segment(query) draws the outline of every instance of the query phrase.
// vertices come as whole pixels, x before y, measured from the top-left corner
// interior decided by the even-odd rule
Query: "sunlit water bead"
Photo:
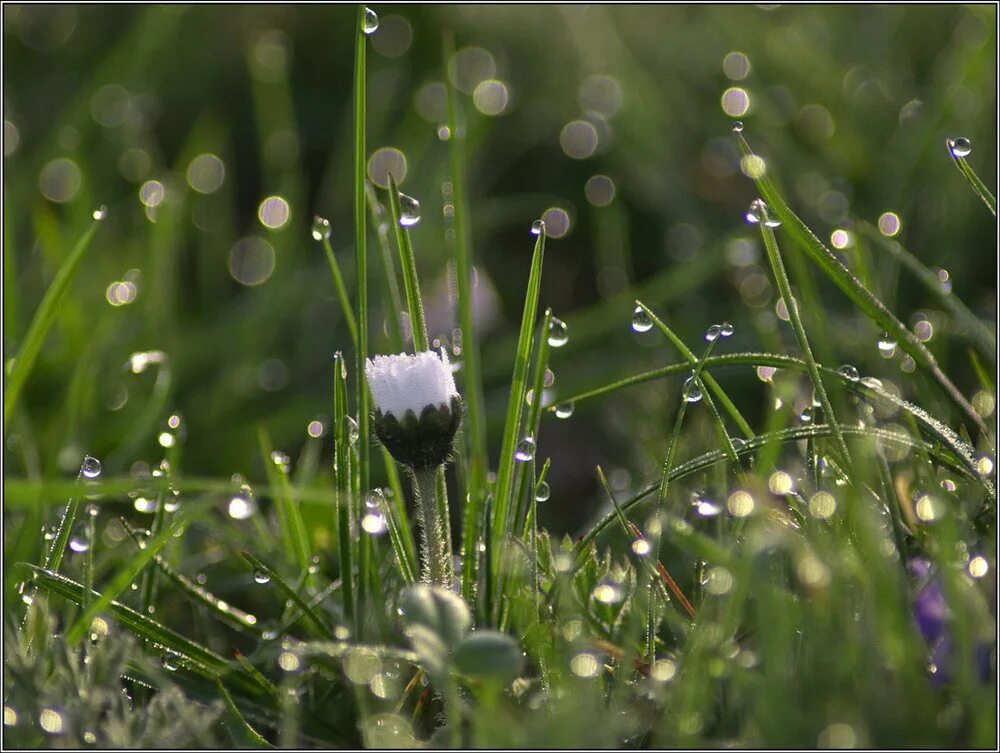
[[[97,458],[87,455],[83,460],[80,468],[80,472],[82,476],[88,479],[93,479],[97,478],[101,475],[102,469],[101,463]]]
[[[85,535],[80,535],[74,534],[69,540],[68,545],[71,551],[75,553],[85,553],[89,550],[91,546],[90,542]]]
[[[419,202],[414,198],[405,194],[400,193],[399,197],[400,211],[399,224],[404,227],[410,227],[419,223],[421,216]]]
[[[758,198],[752,202],[745,215],[746,221],[750,224],[758,224],[763,222],[765,227],[774,228],[781,224],[780,220],[770,216],[768,208],[764,201]]]
[[[51,708],[43,708],[39,714],[38,719],[38,723],[43,731],[51,735],[59,735],[63,733],[65,724],[64,715],[62,712]]]
[[[355,419],[350,416],[345,416],[344,418],[347,429],[348,442],[353,445],[358,441],[359,433],[358,425]]]
[[[231,497],[228,503],[227,513],[231,519],[238,520],[245,520],[252,516],[256,509],[256,504],[248,487],[246,491],[242,490],[237,494]]]
[[[330,221],[320,216],[316,215],[313,220],[311,231],[312,238],[317,241],[321,241],[330,238],[332,230]]]
[[[696,377],[692,376],[685,381],[682,388],[682,396],[686,402],[691,403],[697,402],[701,400],[704,395]]]
[[[379,19],[377,14],[372,8],[365,6],[362,24],[362,30],[365,35],[372,35],[378,29],[379,23]]]
[[[720,337],[722,328],[721,325],[713,324],[705,331],[704,338],[707,342],[715,342]]]
[[[925,493],[920,495],[916,500],[914,508],[917,517],[921,522],[928,523],[934,522],[941,518],[946,512],[946,506],[943,500],[933,495]]]
[[[713,517],[718,515],[721,511],[721,505],[704,497],[704,493],[700,491],[693,491],[690,497],[690,502],[693,509],[696,514],[701,517]]]
[[[950,152],[954,157],[959,157],[963,158],[969,156],[972,150],[972,145],[970,139],[963,137],[959,137],[947,140],[947,145]]]
[[[108,215],[108,207],[105,205],[101,205],[93,211],[92,216],[95,221],[103,221]]]
[[[288,455],[280,451],[276,450],[271,452],[271,460],[277,468],[287,475],[290,469],[290,459]]]
[[[976,471],[981,477],[986,478],[993,474],[995,464],[993,458],[988,455],[981,455],[975,462],[975,467]]]
[[[877,342],[878,353],[884,358],[892,358],[895,353],[897,345],[896,341],[890,336],[888,332],[883,332],[880,336]]]
[[[631,323],[631,328],[635,331],[641,333],[649,331],[653,325],[652,319],[642,307],[637,306],[633,312]]]
[[[551,492],[550,488],[547,482],[543,481],[536,486],[535,495],[535,500],[538,502],[545,502],[550,498]]]
[[[620,602],[624,595],[623,591],[620,584],[610,579],[603,579],[593,590],[591,595],[595,600],[604,604],[614,604]]]
[[[554,412],[557,418],[564,419],[569,418],[573,413],[575,409],[575,405],[571,400],[557,404],[554,409]]]
[[[526,462],[534,459],[536,448],[536,443],[533,437],[528,436],[523,438],[518,444],[515,453],[515,460],[519,462]]]
[[[548,342],[549,346],[557,348],[564,346],[568,341],[569,337],[567,324],[559,319],[554,317],[550,319],[548,334]]]
[[[734,121],[732,125],[732,132],[737,134],[742,133],[744,129],[744,125],[742,121]]]
[[[849,380],[856,381],[860,378],[859,370],[854,366],[850,364],[843,364],[837,370],[840,375]]]
[[[254,581],[258,584],[264,585],[270,582],[270,576],[263,571],[257,570],[254,574]]]
[[[545,223],[542,219],[538,219],[532,222],[530,231],[532,235],[537,236],[542,235],[545,231]]]
[[[723,322],[720,326],[720,336],[724,338],[728,338],[733,334],[735,330],[733,325],[729,322]]]

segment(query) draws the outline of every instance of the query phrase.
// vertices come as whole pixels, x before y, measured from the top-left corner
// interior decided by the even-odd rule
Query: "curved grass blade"
[[[237,745],[249,748],[275,748],[246,721],[221,681],[217,679],[216,686],[225,703],[227,712],[223,721]]]
[[[769,225],[769,213],[767,207],[761,202],[758,210],[762,215],[758,222],[778,290],[785,302],[791,324],[816,395],[819,399],[839,452],[844,461],[850,476],[854,477],[854,462],[843,436],[821,376],[802,322],[798,302],[792,294],[791,285],[772,229]]]
[[[367,237],[365,202],[366,124],[366,62],[367,36],[364,32],[366,5],[359,4],[355,29],[354,94],[354,121],[353,125],[354,147],[354,208],[356,253],[357,317],[358,335],[356,349],[356,396],[359,460],[359,485],[361,489],[368,489],[369,462],[369,392],[364,370],[368,352]]]
[[[411,327],[414,353],[418,353],[429,349],[426,320],[419,285],[413,249],[408,229],[401,222],[400,193],[393,177],[390,173],[389,178],[389,192],[391,218],[394,226],[401,263],[405,294]]]
[[[331,639],[334,637],[332,632],[303,598],[269,565],[246,551],[240,553],[255,570],[264,573],[309,619],[319,630],[323,634]]]
[[[746,441],[746,445],[736,449],[739,455],[751,453],[769,442],[790,442],[812,438],[830,436],[833,432],[826,424],[794,427],[777,432],[758,435]],[[671,469],[668,474],[669,481],[675,481],[697,473],[726,458],[725,453],[719,449],[702,454]],[[841,430],[846,436],[869,437],[911,448],[918,444],[911,436],[873,427],[860,428],[843,426]],[[575,548],[578,556],[604,530],[616,520],[616,513],[612,512],[603,518],[578,540]],[[626,512],[660,489],[662,483],[658,482],[645,488],[620,505],[622,511]],[[959,467],[951,459],[931,448],[927,448],[942,461],[954,468]]]
[[[944,289],[938,276],[898,242],[885,236],[869,223],[861,222],[856,226],[867,237],[882,247],[897,261],[915,276],[928,291],[932,293],[958,324],[958,329],[973,341],[986,354],[996,361],[996,336],[983,321],[972,312],[961,299],[949,290]]]
[[[216,597],[206,589],[192,581],[172,568],[162,556],[158,554],[153,557],[153,561],[160,570],[186,594],[194,600],[206,605],[211,609],[212,613],[242,631],[248,631],[259,637],[263,631],[257,626],[256,617],[241,610]],[[140,547],[144,546],[144,542],[133,528],[123,519],[119,519],[126,532],[136,545]]]
[[[854,379],[828,367],[817,365],[824,377],[840,381],[849,390],[867,399],[875,399],[891,403],[897,408],[911,414],[923,430],[947,447],[959,462],[956,467],[960,468],[964,474],[980,483],[992,500],[996,500],[996,493],[992,484],[986,479],[981,478],[976,468],[976,451],[949,427],[921,408],[877,387],[873,383]],[[802,361],[794,357],[767,353],[737,353],[711,357],[705,360],[705,368],[742,365],[784,368],[805,372],[808,366]],[[685,364],[673,364],[669,366],[632,376],[604,386],[566,398],[560,398],[559,402],[567,401],[578,402],[612,392],[618,389],[675,374],[686,372],[689,367]]]
[[[161,549],[180,531],[189,523],[204,514],[208,507],[203,505],[193,510],[177,515],[172,523],[140,546],[139,550],[125,566],[121,568],[97,599],[89,604],[66,631],[66,640],[69,645],[74,645],[86,634],[94,617],[104,609],[140,575],[144,568]]]
[[[58,572],[72,529],[81,501],[81,496],[78,491],[83,478],[84,465],[81,466],[74,484],[74,493],[68,502],[52,544],[44,562],[44,567],[54,572]],[[84,460],[84,464],[90,460],[89,456]]]
[[[385,209],[379,202],[371,183],[366,181],[365,190],[370,218],[375,228],[382,266],[385,306],[389,313],[387,317],[389,338],[393,352],[401,352],[406,348],[400,316],[403,311],[403,303],[400,293],[388,237],[388,223],[385,218]]]
[[[971,167],[964,156],[956,150],[954,141],[950,137],[946,141],[946,147],[956,166],[969,183],[973,190],[983,201],[993,216],[997,216],[997,202],[996,198]]]
[[[53,324],[61,301],[82,261],[101,222],[97,217],[84,232],[60,267],[45,293],[30,323],[9,375],[4,393],[3,426],[5,432],[11,416],[43,345],[46,337]]]
[[[346,620],[352,621],[355,613],[354,596],[354,571],[353,564],[356,560],[356,553],[351,531],[350,476],[350,460],[351,456],[347,408],[346,367],[342,353],[338,351],[334,357],[334,384],[333,429],[335,440],[335,458],[333,468],[337,525],[339,566],[342,584],[342,604]]]
[[[770,178],[764,173],[753,180],[768,206],[795,242],[852,301],[856,306],[879,326],[893,337],[904,351],[910,355],[918,365],[929,373],[952,401],[979,430],[989,439],[990,433],[982,419],[958,389],[944,373],[931,352],[877,297],[870,292],[812,232],[788,206]],[[738,132],[737,136],[741,153],[746,157],[755,156],[744,136]]]

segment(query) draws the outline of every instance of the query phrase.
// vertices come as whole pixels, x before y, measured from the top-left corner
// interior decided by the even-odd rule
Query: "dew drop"
[[[103,221],[107,217],[108,213],[108,208],[106,205],[102,205],[93,211],[92,216],[94,220],[99,221]]]
[[[634,331],[641,333],[649,331],[653,325],[652,319],[650,317],[642,307],[637,306],[633,313],[631,321],[631,326]]]
[[[175,671],[177,668],[177,659],[168,653],[161,658],[161,664],[162,668],[168,671]]]
[[[737,438],[732,438],[731,442],[733,447],[738,453],[746,449],[747,445],[746,441],[744,439],[736,437]]]
[[[410,227],[416,225],[420,220],[420,205],[418,201],[412,197],[401,193],[399,195],[400,211],[399,224],[404,227]]]
[[[596,600],[605,604],[613,604],[622,600],[623,596],[622,588],[616,582],[606,579],[597,585],[593,590],[591,595]]]
[[[250,517],[256,509],[256,505],[250,497],[240,494],[232,497],[228,504],[228,516],[235,520],[244,520]]]
[[[682,390],[682,396],[687,403],[694,403],[700,401],[704,396],[696,378],[692,376],[685,381]]]
[[[647,539],[639,538],[632,543],[631,548],[636,555],[642,557],[647,556],[651,551],[651,545]]]
[[[557,418],[564,419],[569,418],[573,413],[575,409],[575,405],[571,400],[566,402],[560,403],[555,406],[554,411]]]
[[[850,364],[844,364],[838,368],[838,373],[842,376],[853,381],[857,381],[860,376],[858,369],[854,366]]]
[[[720,326],[720,335],[724,338],[731,336],[734,332],[734,327],[731,323],[727,322],[723,322]]]
[[[365,499],[366,507],[377,512],[381,510],[384,503],[384,492],[380,489],[373,489],[366,494]]]
[[[552,347],[558,348],[563,346],[567,343],[569,338],[567,325],[560,319],[553,317],[550,321],[548,335],[548,344]]]
[[[770,216],[769,211],[764,201],[758,198],[752,202],[745,215],[746,221],[750,224],[757,224],[763,222],[765,227],[772,228],[780,226],[781,222],[777,219]]]
[[[150,514],[156,511],[156,503],[155,501],[142,496],[135,497],[133,504],[135,510],[141,513]]]
[[[72,537],[69,542],[69,548],[76,553],[86,553],[90,548],[90,543],[85,538],[77,537]]]
[[[254,581],[258,584],[267,584],[270,580],[270,576],[262,571],[256,571],[254,574]]]
[[[99,477],[101,475],[102,469],[100,461],[94,457],[87,455],[84,459],[81,465],[80,471],[85,478],[92,479]]]
[[[379,23],[379,19],[377,13],[372,9],[366,6],[364,10],[364,15],[362,25],[362,30],[365,35],[371,35],[378,29]]]
[[[364,515],[361,522],[361,526],[364,531],[371,535],[380,535],[386,532],[387,528],[387,522],[385,517],[380,513],[372,511]]]
[[[993,473],[994,467],[994,461],[989,455],[981,455],[975,462],[975,468],[977,473],[984,478],[988,477]]]
[[[879,338],[877,344],[878,351],[883,358],[891,358],[895,353],[897,345],[896,341],[886,332],[883,332]]]
[[[353,445],[358,441],[359,433],[357,422],[350,416],[345,416],[345,421],[347,426],[348,442]]]
[[[691,494],[691,504],[696,514],[702,517],[713,517],[717,515],[721,512],[721,505],[705,498],[702,493],[696,491]]]
[[[742,133],[743,129],[744,129],[744,125],[742,121],[735,121],[732,125],[732,133]]]
[[[314,240],[319,241],[330,238],[332,231],[330,221],[327,219],[316,215],[314,218],[311,230],[311,234]]]
[[[802,411],[799,416],[801,422],[806,423],[812,423],[814,415],[814,411],[812,406],[806,406]]]
[[[536,502],[545,502],[550,498],[551,492],[550,488],[547,482],[543,481],[536,486],[535,496]]]
[[[526,462],[532,460],[535,454],[536,444],[535,440],[530,436],[522,439],[518,444],[515,453],[515,460],[519,462]]]
[[[721,326],[717,324],[712,324],[706,331],[704,337],[707,342],[712,342],[716,341],[719,337],[721,333]]]
[[[545,223],[542,219],[537,219],[532,223],[531,228],[531,234],[537,236],[542,235],[545,231]]]
[[[951,153],[954,157],[959,157],[963,158],[968,156],[971,154],[972,148],[971,142],[968,138],[962,137],[948,140],[948,146]]]

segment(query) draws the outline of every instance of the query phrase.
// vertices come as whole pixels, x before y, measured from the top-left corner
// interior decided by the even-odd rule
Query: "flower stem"
[[[437,468],[413,469],[413,486],[419,510],[422,532],[424,570],[423,576],[424,581],[431,585],[435,585],[450,589],[453,581],[451,554],[447,547],[441,520],[438,514]]]

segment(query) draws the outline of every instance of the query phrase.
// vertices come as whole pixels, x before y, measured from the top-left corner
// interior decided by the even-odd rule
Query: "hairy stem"
[[[422,532],[423,580],[429,584],[451,589],[453,577],[450,551],[446,544],[442,522],[438,514],[437,468],[413,470],[413,486],[417,503]]]

